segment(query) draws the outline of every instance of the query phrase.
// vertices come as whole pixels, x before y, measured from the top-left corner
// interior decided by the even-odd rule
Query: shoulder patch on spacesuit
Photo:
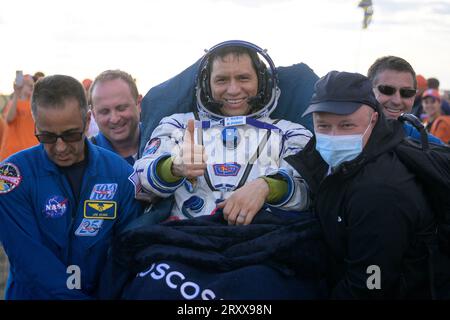
[[[22,177],[20,171],[17,166],[9,162],[0,164],[0,194],[5,194],[10,192],[16,188],[21,183]]]
[[[150,140],[144,150],[143,155],[144,156],[156,153],[161,144],[161,139],[159,138],[154,138]]]

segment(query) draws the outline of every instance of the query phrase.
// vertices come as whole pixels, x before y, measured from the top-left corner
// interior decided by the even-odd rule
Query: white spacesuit
[[[253,112],[246,116],[225,117],[219,113],[208,95],[209,90],[204,88],[209,82],[204,80],[208,58],[208,52],[200,65],[199,77],[197,81],[197,112],[178,114],[163,118],[153,133],[143,152],[143,157],[136,162],[134,166],[138,174],[143,191],[162,197],[168,197],[174,194],[176,202],[171,211],[172,218],[186,219],[202,215],[209,215],[215,212],[217,203],[229,197],[234,191],[248,182],[263,176],[286,180],[289,191],[278,201],[267,205],[287,210],[298,211],[307,209],[309,196],[305,183],[283,158],[296,153],[304,147],[312,136],[311,132],[301,125],[284,120],[274,120],[269,118],[269,114],[274,110],[280,93],[273,64],[265,52],[252,44],[239,42],[239,43],[256,51],[266,59],[270,67],[263,66],[260,82],[265,82],[260,87],[259,97]],[[196,119],[194,136],[196,144],[202,144],[208,157],[206,162],[207,168],[204,175],[190,180],[183,178],[174,183],[169,183],[160,178],[157,173],[158,163],[169,157],[177,155],[182,144],[188,119]],[[210,49],[209,54],[218,47],[230,44],[224,43]]]

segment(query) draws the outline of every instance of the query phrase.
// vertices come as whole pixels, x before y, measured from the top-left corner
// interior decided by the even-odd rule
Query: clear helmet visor
[[[238,40],[233,40],[220,43],[208,50],[201,60],[200,63],[196,81],[196,94],[197,110],[201,116],[219,119],[227,117],[221,113],[222,103],[213,99],[211,91],[210,82],[211,67],[212,63],[217,56],[222,56],[223,52],[234,53],[225,50],[242,50],[243,47],[244,52],[249,54],[258,77],[258,87],[256,96],[247,98],[250,110],[245,116],[255,118],[269,116],[275,109],[281,92],[278,86],[277,72],[273,62],[265,50],[251,43]]]

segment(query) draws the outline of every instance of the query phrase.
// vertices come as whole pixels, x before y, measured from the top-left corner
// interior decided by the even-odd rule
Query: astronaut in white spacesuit
[[[290,211],[303,211],[310,205],[306,183],[282,158],[296,153],[304,147],[312,136],[311,132],[301,125],[284,120],[275,120],[268,117],[275,108],[281,91],[278,87],[275,66],[266,51],[251,43],[242,41],[226,41],[211,48],[201,60],[196,85],[197,110],[193,112],[176,114],[162,119],[152,135],[144,150],[143,155],[134,165],[144,192],[163,197],[175,196],[175,204],[172,208],[170,219],[184,219],[214,214],[217,209],[223,209],[224,217],[229,224],[248,225],[264,205]]]

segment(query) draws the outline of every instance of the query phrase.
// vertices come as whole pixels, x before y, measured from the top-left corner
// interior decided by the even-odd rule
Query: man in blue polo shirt
[[[13,155],[0,164],[0,239],[10,260],[10,270],[5,299],[93,299],[106,258],[108,248],[112,240],[141,210],[140,204],[134,199],[136,188],[132,167],[118,155],[90,143],[86,137],[90,119],[85,93],[81,83],[69,76],[53,75],[40,80],[35,86],[32,97],[32,112],[35,123],[36,136],[41,144]]]
[[[118,154],[123,157],[126,161],[132,165],[138,157],[138,153],[140,136],[140,104],[142,99],[138,92],[135,81],[132,76],[125,72],[120,70],[106,70],[96,77],[90,89],[90,96],[92,112],[99,128],[99,133],[90,140],[100,146]]]

